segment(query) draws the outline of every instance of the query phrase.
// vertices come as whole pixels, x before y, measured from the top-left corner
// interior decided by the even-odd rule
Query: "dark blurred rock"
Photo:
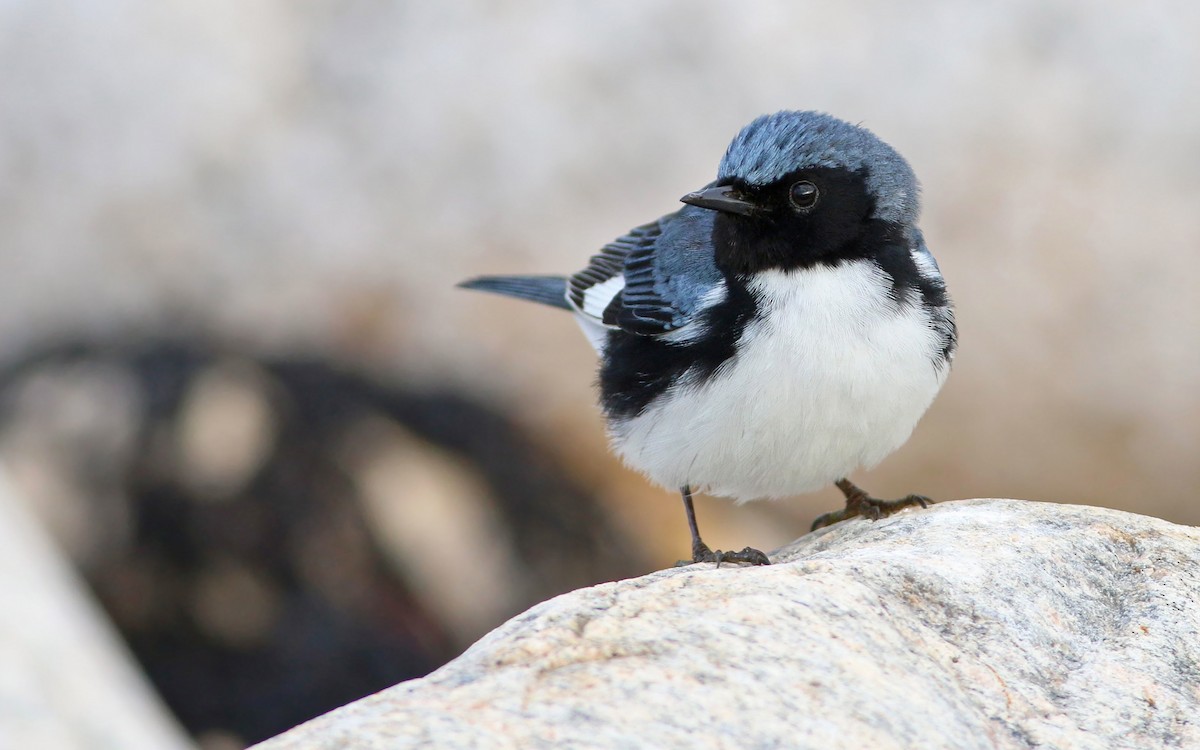
[[[247,353],[189,343],[156,341],[122,346],[62,345],[28,356],[0,373],[0,444],[17,480],[49,516],[162,696],[192,732],[226,732],[253,742],[367,693],[431,671],[499,621],[537,601],[577,587],[645,571],[636,553],[612,527],[592,495],[503,415],[455,391],[416,391],[315,358],[257,358]]]

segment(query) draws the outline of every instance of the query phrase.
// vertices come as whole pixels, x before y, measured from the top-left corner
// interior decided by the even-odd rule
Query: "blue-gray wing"
[[[686,326],[711,299],[710,291],[723,285],[723,278],[715,264],[711,241],[714,211],[687,205],[679,211],[637,228],[606,246],[590,260],[588,267],[568,279],[568,299],[576,311],[602,325],[645,336],[664,335]]]

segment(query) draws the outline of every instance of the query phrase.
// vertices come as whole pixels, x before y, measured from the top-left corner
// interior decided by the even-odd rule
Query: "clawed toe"
[[[901,502],[905,502],[909,505],[918,505],[922,508],[926,508],[934,502],[930,497],[912,494],[905,497]]]
[[[866,497],[863,501],[871,511],[872,520],[876,520],[908,507],[918,506],[926,509],[933,501],[927,497],[918,495],[909,495],[900,499],[889,501]]]
[[[723,563],[740,563],[754,565],[771,565],[768,556],[759,550],[747,547],[738,552],[727,552],[719,550],[714,551],[702,543],[693,546],[693,554],[692,563],[712,562],[719,566]]]
[[[745,563],[753,565],[770,565],[771,563],[767,555],[761,551],[747,546],[739,552],[717,552],[718,556],[723,557],[723,561]]]
[[[846,508],[820,515],[813,523],[812,531],[855,517],[862,517],[872,521],[887,517],[905,508],[916,506],[925,508],[934,502],[926,496],[911,494],[898,500],[882,500],[871,497],[864,491],[846,480],[841,480],[836,484],[846,497]]]
[[[813,523],[810,530],[813,531],[835,524],[850,517],[847,513],[845,508],[837,511],[828,512],[816,518]]]

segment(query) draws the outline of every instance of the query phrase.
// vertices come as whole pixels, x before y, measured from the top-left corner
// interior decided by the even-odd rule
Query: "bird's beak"
[[[762,209],[756,204],[746,199],[731,185],[711,187],[685,195],[680,200],[685,203],[692,205],[717,211],[749,216],[760,213]]]

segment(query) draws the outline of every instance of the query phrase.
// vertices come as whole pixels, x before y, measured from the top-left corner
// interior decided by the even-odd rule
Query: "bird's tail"
[[[520,298],[559,308],[571,310],[566,298],[567,281],[565,277],[555,276],[485,276],[467,280],[457,285],[462,288],[475,289]]]

